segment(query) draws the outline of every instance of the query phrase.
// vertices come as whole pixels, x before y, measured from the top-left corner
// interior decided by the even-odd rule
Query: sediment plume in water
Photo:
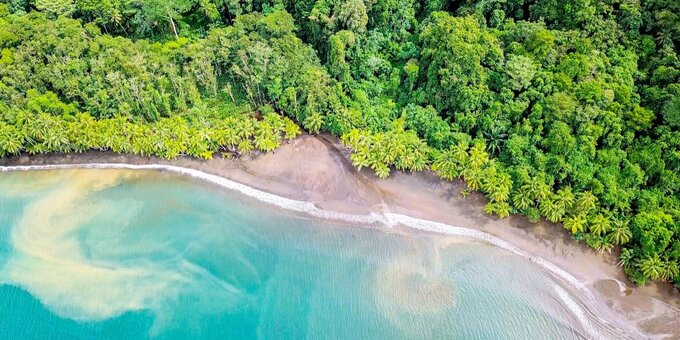
[[[377,272],[374,286],[376,303],[382,315],[395,327],[412,336],[424,336],[435,337],[427,322],[420,322],[424,320],[432,320],[445,319],[450,311],[455,308],[456,298],[456,288],[453,282],[436,269],[417,261],[417,256],[412,255],[395,258]],[[408,317],[403,316],[408,313]]]
[[[21,287],[37,298],[59,316],[80,321],[99,321],[109,319],[131,311],[153,310],[156,317],[152,331],[166,327],[174,318],[167,305],[174,303],[182,291],[192,291],[201,301],[193,304],[206,311],[225,310],[236,306],[241,293],[214,277],[199,266],[178,257],[175,261],[154,262],[143,259],[120,261],[92,257],[84,248],[80,238],[83,226],[99,213],[106,210],[107,200],[86,200],[88,194],[114,186],[124,179],[135,177],[135,171],[106,170],[102,172],[85,172],[56,174],[45,180],[55,186],[36,201],[26,206],[11,232],[10,240],[13,250],[7,262],[0,269],[0,283],[6,283]],[[100,240],[93,245],[110,253],[123,253],[125,249],[111,249],[117,247],[127,247],[125,243]],[[14,183],[11,195],[18,196],[30,194],[30,188],[22,188],[20,183]],[[125,214],[116,216],[118,221],[125,220],[132,221],[136,210],[134,206],[127,206],[128,219]],[[205,289],[212,285],[221,289]],[[211,291],[210,297],[203,292]]]

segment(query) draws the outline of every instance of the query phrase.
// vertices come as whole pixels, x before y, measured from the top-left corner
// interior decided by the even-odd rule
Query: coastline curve
[[[235,191],[264,203],[295,212],[326,220],[348,222],[354,224],[380,224],[390,227],[400,225],[413,229],[466,238],[490,244],[528,260],[552,277],[573,289],[568,293],[557,283],[554,288],[555,292],[563,302],[566,308],[578,321],[588,337],[593,339],[626,338],[636,339],[649,337],[633,327],[626,327],[625,322],[615,322],[622,318],[605,306],[598,308],[598,313],[603,312],[608,315],[597,316],[584,302],[601,303],[586,285],[568,272],[543,258],[525,251],[510,243],[486,232],[389,212],[373,212],[363,215],[358,215],[331,211],[320,208],[310,202],[296,200],[272,194],[226,178],[194,169],[172,165],[156,164],[96,163],[81,163],[79,164],[63,164],[8,166],[0,166],[0,172],[46,170],[87,169],[112,169],[166,171],[188,176],[231,190]]]

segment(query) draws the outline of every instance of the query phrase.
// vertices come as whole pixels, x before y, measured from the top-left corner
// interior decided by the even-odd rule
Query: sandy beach
[[[413,174],[395,171],[388,179],[379,180],[369,170],[357,171],[348,160],[348,150],[338,144],[335,139],[327,136],[316,137],[305,135],[288,144],[283,145],[273,153],[228,160],[218,158],[208,161],[185,158],[169,161],[151,157],[141,157],[101,152],[61,155],[19,156],[0,160],[0,165],[28,165],[96,163],[165,164],[195,169],[232,180],[266,192],[291,199],[310,202],[320,209],[357,215],[373,212],[393,213],[483,231],[510,243],[522,250],[551,262],[585,284],[599,301],[593,301],[588,308],[596,315],[604,313],[615,315],[624,322],[618,326],[634,329],[651,338],[680,339],[680,292],[670,284],[653,283],[643,287],[635,287],[617,266],[617,253],[601,254],[571,239],[569,233],[559,225],[543,222],[534,225],[522,217],[514,216],[500,220],[484,214],[485,199],[476,192],[463,199],[460,192],[466,188],[462,182],[447,182],[428,172]]]

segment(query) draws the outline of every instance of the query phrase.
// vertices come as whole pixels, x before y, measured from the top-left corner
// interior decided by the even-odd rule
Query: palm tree
[[[628,268],[632,267],[635,262],[634,260],[635,258],[635,252],[631,249],[627,248],[623,248],[621,252],[619,259],[618,265],[621,267]]]
[[[362,134],[360,129],[355,128],[346,133],[342,135],[341,139],[342,143],[352,149],[357,149],[362,139]]]
[[[389,176],[390,170],[390,168],[384,163],[377,163],[372,166],[372,168],[375,172],[375,173],[379,178],[383,179]]]
[[[360,170],[364,167],[369,167],[370,165],[367,148],[365,147],[360,147],[359,149],[355,150],[355,152],[350,155],[350,159],[352,160],[353,165],[357,167],[359,171]]]
[[[606,251],[609,253],[611,253],[611,251],[614,247],[614,245],[609,238],[609,237],[605,237],[607,236],[601,238],[601,241],[597,248],[601,253],[604,253]]]
[[[51,118],[48,124],[49,128],[48,128],[45,136],[44,137],[44,144],[48,150],[55,151],[63,151],[63,146],[69,143],[66,129],[62,126],[61,121]]]
[[[26,116],[26,124],[28,135],[32,138],[38,140],[44,140],[48,133],[49,127],[49,121],[51,120],[51,116],[46,113],[40,113],[37,117],[33,116]]]
[[[315,112],[304,119],[303,124],[310,132],[314,133],[318,133],[320,130],[324,122],[323,120],[323,116],[317,112]]]
[[[250,154],[254,148],[252,142],[248,139],[243,139],[238,145],[238,149],[241,154]]]
[[[491,198],[497,202],[505,202],[510,198],[510,194],[513,184],[511,177],[507,172],[501,172],[498,177],[498,189],[491,194]]]
[[[411,152],[407,152],[398,157],[395,163],[395,167],[400,170],[411,170],[414,165],[416,160],[416,156]]]
[[[514,193],[512,200],[515,207],[521,210],[525,210],[531,207],[535,204],[531,197],[530,189],[528,185],[524,185],[518,190]]]
[[[236,129],[232,127],[227,127],[221,132],[223,133],[222,138],[225,145],[232,147],[239,144],[241,140],[241,138]]]
[[[666,274],[666,264],[660,258],[658,254],[651,255],[653,256],[648,256],[639,263],[638,265],[643,274],[647,277],[653,280],[666,279],[667,278],[663,276]]]
[[[480,142],[476,142],[470,150],[469,157],[469,165],[474,168],[479,168],[487,162],[489,158],[488,154],[485,150],[484,143]]]
[[[282,116],[273,112],[269,112],[264,114],[263,120],[269,124],[274,130],[279,131],[283,131],[285,128],[286,122]]]
[[[488,171],[483,171],[483,177],[484,179],[482,183],[484,192],[486,192],[488,197],[494,202],[504,202],[508,200],[510,192],[512,186],[512,182],[509,175],[502,173],[498,173],[495,171],[486,172]],[[485,170],[493,169],[496,167],[489,167]]]
[[[450,152],[452,153],[453,159],[460,167],[466,165],[469,160],[469,156],[468,151],[469,146],[467,142],[459,142],[459,143],[450,147]]]
[[[632,233],[629,228],[624,222],[620,221],[614,221],[614,226],[612,230],[609,235],[612,242],[618,245],[622,245],[628,243],[632,237]]]
[[[500,218],[502,219],[508,216],[509,216],[511,208],[507,202],[489,202],[485,207],[485,212],[490,215],[495,214]]]
[[[92,116],[87,113],[79,113],[77,116],[78,120],[75,124],[80,136],[78,141],[82,146],[83,149],[100,149],[101,147],[100,138],[97,137],[102,133],[99,130],[100,125],[96,123],[98,122]]]
[[[541,201],[547,198],[552,194],[551,189],[549,185],[545,181],[542,175],[535,176],[527,185],[529,192],[534,200]]]
[[[8,125],[3,122],[0,122],[0,153],[3,157],[6,154],[18,154],[21,150],[23,146],[23,136],[19,132],[15,125]]]
[[[677,277],[680,276],[680,269],[675,261],[671,260],[666,260],[665,263],[664,269],[662,275],[664,279],[664,280],[671,281]]]
[[[555,197],[555,202],[560,208],[566,212],[570,210],[575,200],[575,197],[571,190],[568,186],[558,190]]]
[[[609,218],[608,218],[602,214],[597,214],[592,220],[590,224],[590,231],[595,235],[599,236],[608,232],[611,226]]]
[[[447,151],[439,151],[435,153],[434,158],[432,165],[432,169],[438,173],[441,178],[448,180],[452,180],[459,176],[458,168],[453,153],[449,150]]]
[[[272,151],[278,147],[278,142],[274,139],[276,136],[272,134],[258,134],[253,141],[256,148],[262,151],[267,152]]]
[[[552,197],[548,197],[540,202],[539,209],[541,214],[547,218],[550,221],[554,223],[560,221],[563,216],[565,212],[558,205],[554,203]]]
[[[285,124],[283,130],[285,139],[290,141],[300,135],[301,133],[300,127],[291,120],[287,118],[285,118]]]
[[[255,120],[248,118],[238,119],[235,123],[234,128],[237,134],[242,140],[249,138],[253,135],[255,128]]]
[[[473,190],[479,190],[482,184],[481,178],[482,180],[481,172],[479,168],[477,168],[471,167],[473,168],[468,168],[463,171],[463,175],[465,180],[466,181],[469,188]]]
[[[410,168],[411,171],[420,171],[424,170],[427,164],[427,157],[425,153],[422,148],[417,148],[414,152],[413,154],[415,158],[414,162],[413,163]]]
[[[506,142],[508,136],[503,129],[503,127],[498,124],[494,124],[490,129],[483,132],[484,137],[487,139],[488,143],[487,143],[490,153],[494,155],[498,155],[499,154],[503,144]]]
[[[564,224],[565,228],[569,230],[572,234],[574,234],[585,231],[586,224],[586,220],[584,215],[582,214],[577,214],[579,215],[574,215],[566,218],[564,222]]]
[[[386,154],[386,163],[393,163],[403,155],[407,152],[406,144],[404,138],[404,134],[396,134],[391,132],[385,134],[386,139],[386,143],[382,149]]]
[[[587,191],[579,194],[578,199],[576,203],[576,206],[579,212],[586,213],[595,208],[597,201],[597,196],[593,195],[591,191]]]

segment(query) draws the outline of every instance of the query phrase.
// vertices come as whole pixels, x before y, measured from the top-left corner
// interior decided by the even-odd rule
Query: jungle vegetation
[[[172,158],[185,155],[210,159],[217,151],[227,157],[276,149],[284,140],[295,138],[302,130],[332,133],[353,150],[352,161],[384,178],[396,169],[406,171],[432,170],[445,180],[463,179],[471,191],[481,191],[489,200],[485,211],[501,218],[517,212],[536,222],[543,218],[564,226],[575,238],[602,252],[621,247],[620,264],[632,282],[642,285],[652,279],[680,283],[680,27],[680,2],[671,0],[185,0],[0,0],[0,156],[22,153],[73,152],[95,149]]]

